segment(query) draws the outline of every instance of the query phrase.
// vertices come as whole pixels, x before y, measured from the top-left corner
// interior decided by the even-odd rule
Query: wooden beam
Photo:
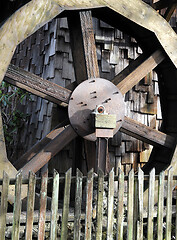
[[[116,76],[115,77],[112,81],[118,88],[121,92],[123,94],[125,94],[127,92],[134,86],[151,71],[160,63],[165,59],[165,54],[160,50],[156,50],[152,55],[147,58],[146,56],[142,55],[140,56],[132,62],[131,62],[129,66],[127,67],[120,73]]]
[[[152,7],[156,10],[160,10],[164,8],[166,8],[175,3],[177,3],[177,0],[160,0],[158,1],[154,3],[153,3]]]
[[[97,59],[96,47],[95,43],[91,11],[83,11],[81,12],[71,12],[68,17],[68,22],[70,34],[71,42],[71,46],[73,58],[75,72],[76,80],[77,84],[78,84],[85,80],[89,78],[99,78],[99,71]],[[96,146],[95,142],[91,142],[84,139],[85,152],[87,163],[88,170],[95,168],[96,156]]]
[[[75,132],[71,126],[72,125],[68,125],[68,126],[62,128],[62,131],[59,131],[55,138],[54,138],[46,145],[42,148],[40,152],[39,152],[30,159],[31,160],[27,162],[25,166],[20,169],[19,171],[22,171],[22,175],[26,177],[28,176],[29,171],[33,171],[35,173],[40,169],[53,157],[61,150],[70,142],[77,136],[76,132]]]
[[[177,2],[175,3],[174,3],[168,7],[164,15],[164,18],[169,22],[171,18],[171,17],[176,9],[177,7]]]
[[[125,116],[123,124],[120,130],[122,132],[138,139],[154,146],[160,146],[168,148],[173,149],[175,142],[175,138],[166,134],[151,128],[132,119]]]
[[[9,83],[13,85],[23,89],[33,94],[63,106],[66,106],[69,101],[70,95],[71,95],[71,91],[47,80],[45,80],[40,77],[36,75],[11,64],[10,65],[6,73],[4,80]]]
[[[78,84],[87,79],[99,77],[99,70],[97,60],[95,41],[94,36],[92,18],[91,11],[83,11],[81,12],[71,12],[68,17],[68,22],[70,34],[73,59],[76,78],[77,84]]]
[[[14,164],[14,166],[17,168],[15,169],[19,169],[21,168],[36,155],[53,140],[63,131],[63,126],[66,126],[68,123],[68,121],[64,121],[64,122],[60,124],[48,134],[40,141],[37,143],[28,151],[17,160]]]

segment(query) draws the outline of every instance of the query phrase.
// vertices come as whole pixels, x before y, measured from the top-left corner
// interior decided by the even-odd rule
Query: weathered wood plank
[[[3,174],[3,183],[2,188],[1,199],[0,216],[0,238],[1,240],[5,240],[6,221],[6,217],[8,204],[8,197],[9,181],[9,177],[5,171]]]
[[[33,94],[60,105],[65,106],[68,104],[71,93],[71,91],[54,83],[50,82],[52,81],[45,80],[40,77],[36,75],[11,64],[8,69],[5,76],[4,80],[9,83],[13,85],[21,88]]]
[[[124,201],[123,203],[124,195],[124,173],[119,167],[118,184],[118,196],[117,213],[117,229],[116,240],[123,240],[123,229],[124,213]]]
[[[14,166],[18,169],[22,167],[29,161],[37,154],[43,149],[53,140],[63,131],[63,126],[65,126],[69,123],[68,122],[67,120],[60,124],[48,134],[40,141],[37,143],[28,151],[17,160],[14,164]]]
[[[83,11],[81,12],[71,12],[68,17],[68,23],[70,34],[73,59],[75,74],[77,85],[86,79],[91,78],[99,77],[99,70],[98,66],[96,49],[94,35],[92,19],[92,15],[91,11]],[[86,159],[89,170],[95,168],[96,154],[96,147],[95,143],[90,141],[84,140]],[[92,151],[89,150],[92,149]]]
[[[73,59],[76,78],[77,84],[78,84],[85,80],[89,78],[99,77],[99,72],[97,60],[95,41],[94,36],[91,11],[83,11],[79,13],[75,12],[71,13],[68,17],[68,22],[71,40],[71,44]]]
[[[32,240],[33,226],[33,219],[34,207],[35,193],[36,177],[34,173],[30,172],[29,173],[29,181],[28,188],[27,205],[27,215],[26,228],[25,239],[28,240]]]
[[[108,202],[107,204],[108,208],[107,225],[107,240],[112,240],[113,238],[113,232],[114,216],[114,211],[113,213],[114,207],[113,208],[114,202],[114,169],[112,169],[109,174],[108,187],[109,185],[108,190]]]
[[[19,172],[16,177],[15,192],[15,198],[13,212],[13,223],[12,240],[20,239],[19,238],[19,232],[20,222],[21,206],[21,190],[22,180],[22,176],[21,172]]]
[[[133,217],[134,201],[134,169],[133,169],[129,172],[128,179],[128,194],[127,199],[128,197],[127,202],[128,200],[127,207],[127,212],[128,210],[127,215],[127,240],[133,240]]]
[[[40,207],[39,220],[38,235],[38,239],[43,240],[45,239],[45,226],[46,212],[47,196],[47,191],[48,175],[48,170],[44,173],[43,173],[41,181],[40,199]]]
[[[72,169],[70,168],[65,174],[65,185],[64,194],[63,211],[62,218],[61,235],[61,240],[63,240],[67,239],[68,231],[68,218],[69,210],[70,196],[71,180]]]
[[[172,199],[173,183],[173,171],[172,167],[168,170],[168,174],[167,191],[167,205],[166,222],[166,240],[171,240],[171,234],[172,218]]]
[[[149,176],[149,189],[148,206],[148,224],[147,235],[147,239],[149,240],[153,239],[153,224],[154,226],[153,220],[154,216],[153,218],[154,208],[154,198],[155,182],[155,169],[153,168],[150,173]]]
[[[137,230],[137,240],[143,240],[143,200],[144,184],[144,173],[141,169],[140,167],[138,170],[138,213]]]
[[[88,174],[87,177],[86,195],[86,208],[85,225],[85,240],[90,240],[92,239],[91,235],[92,229],[92,208],[93,192],[93,169],[91,169]]]
[[[157,222],[158,226],[157,230],[158,234],[158,240],[163,240],[163,215],[164,199],[164,179],[165,173],[163,170],[159,175],[159,179],[158,183],[159,181],[158,188],[158,207]]]
[[[160,10],[167,7],[172,4],[177,2],[176,0],[158,0],[160,1],[155,1],[157,2],[153,3],[152,7],[157,10]]]
[[[57,236],[57,218],[58,204],[59,188],[59,173],[55,170],[54,169],[53,178],[53,187],[52,196],[51,211],[51,215],[50,232],[50,240],[56,240]]]
[[[102,240],[102,228],[103,212],[103,199],[104,187],[103,183],[104,185],[104,175],[103,171],[99,169],[98,172],[98,192],[97,209],[97,215],[96,232],[96,240]]]
[[[158,50],[155,52],[149,57],[148,58],[143,55],[138,58],[133,62],[119,74],[114,78],[112,82],[116,85],[123,95],[124,94],[127,92],[134,86],[151,71],[160,63],[165,59],[165,55],[163,54],[161,50]]]
[[[80,233],[81,221],[80,223],[81,219],[81,211],[82,195],[82,181],[83,175],[79,169],[77,169],[76,174],[76,182],[75,199],[75,205],[74,222],[74,240],[80,240]]]
[[[175,3],[174,3],[170,5],[169,6],[166,11],[164,15],[164,18],[169,22],[173,14],[177,7],[177,2]]]
[[[22,174],[23,176],[27,176],[29,171],[32,170],[30,171],[36,172],[42,167],[54,156],[61,150],[62,150],[64,146],[65,146],[77,136],[77,135],[71,126],[72,125],[68,125],[52,140],[37,154],[22,168],[21,167]]]
[[[124,120],[122,127],[121,126],[120,131],[129,135],[145,142],[152,145],[157,146],[163,146],[169,148],[173,148],[174,146],[175,141],[173,137],[161,132],[154,129],[132,119],[127,117],[125,117]]]

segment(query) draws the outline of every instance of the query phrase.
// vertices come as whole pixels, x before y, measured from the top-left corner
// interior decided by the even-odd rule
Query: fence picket
[[[123,228],[124,212],[124,207],[123,203],[124,195],[124,173],[119,167],[118,184],[118,196],[117,213],[117,232],[116,239],[119,240],[123,240]]]
[[[102,227],[103,211],[103,201],[104,185],[104,175],[103,171],[99,169],[98,174],[98,193],[97,210],[97,215],[96,236],[96,240],[101,240],[102,238]]]
[[[129,172],[128,179],[128,195],[127,199],[128,197],[127,210],[127,239],[129,240],[133,240],[133,216],[134,200],[134,169],[133,169]]]
[[[56,240],[57,236],[57,220],[58,204],[59,188],[59,175],[57,171],[55,170],[54,169],[53,180],[53,187],[52,196],[51,211],[51,215],[50,232],[50,240]]]
[[[1,201],[0,216],[0,238],[1,240],[5,240],[6,221],[7,208],[8,204],[8,197],[9,181],[9,177],[6,172],[3,172],[3,181],[1,197]]]
[[[171,240],[171,233],[172,217],[172,197],[173,181],[173,170],[171,167],[168,171],[168,175],[167,190],[167,204],[166,221],[166,240]]]
[[[34,207],[35,191],[36,177],[34,173],[33,172],[29,172],[29,181],[28,188],[27,205],[27,215],[26,220],[27,218],[26,225],[26,229],[25,240],[32,240],[33,224],[33,219]]]
[[[150,171],[149,178],[149,188],[148,205],[148,235],[147,233],[148,237],[147,236],[148,240],[152,240],[153,238],[153,227],[154,223],[153,225],[154,211],[154,197],[155,181],[155,170],[154,168]]]
[[[38,239],[40,240],[44,240],[45,236],[45,225],[46,211],[47,195],[47,191],[48,175],[48,169],[47,171],[43,173],[41,183],[40,200],[40,209],[39,220],[38,235]]]
[[[21,206],[21,191],[22,179],[22,175],[20,171],[16,176],[15,193],[15,197],[13,213],[13,225],[12,236],[12,240],[16,240],[19,239],[19,232],[20,222]]]
[[[108,191],[108,209],[107,226],[107,240],[112,240],[113,238],[113,229],[114,217],[113,213],[114,197],[114,169],[112,169],[109,174],[109,180],[108,182],[109,186]]]
[[[75,201],[75,206],[74,223],[74,240],[79,240],[80,238],[80,231],[81,211],[82,195],[82,180],[83,176],[82,172],[78,169],[77,168],[76,175],[76,184]]]
[[[143,240],[143,199],[144,183],[144,173],[141,169],[140,167],[138,170],[138,213],[137,230],[137,240]]]
[[[87,177],[86,195],[86,207],[85,224],[85,240],[91,240],[91,232],[92,228],[91,230],[92,218],[92,207],[93,191],[93,169],[91,169],[88,174]]]
[[[164,199],[164,179],[165,173],[166,172],[162,171],[159,176],[158,187],[158,206],[157,221],[158,229],[157,227],[158,237],[157,235],[158,239],[159,240],[163,240],[163,215]]]
[[[63,208],[62,221],[61,236],[61,240],[63,240],[67,239],[68,229],[68,217],[69,211],[70,195],[71,181],[72,169],[70,168],[65,174],[65,182],[64,197]]]

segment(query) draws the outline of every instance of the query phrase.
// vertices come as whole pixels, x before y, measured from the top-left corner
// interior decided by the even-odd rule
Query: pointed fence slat
[[[173,182],[173,170],[171,167],[168,171],[168,175],[167,190],[167,205],[166,222],[166,240],[171,240],[171,233],[172,217],[172,198]]]
[[[48,172],[47,170],[44,174],[43,172],[41,183],[40,200],[40,209],[39,220],[38,237],[39,240],[44,240],[45,238],[45,225],[46,211],[47,195],[47,190],[48,176]]]
[[[152,169],[149,175],[149,188],[148,205],[148,229],[147,238],[148,240],[152,240],[153,238],[153,220],[154,216],[153,218],[154,212],[154,198],[155,182],[155,169]]]
[[[35,193],[36,177],[34,173],[32,172],[30,172],[29,175],[28,193],[27,200],[27,215],[26,228],[26,232],[25,239],[28,240],[32,240],[33,226],[33,221],[34,205]]]
[[[75,206],[74,223],[74,240],[80,240],[80,235],[81,221],[80,223],[81,219],[81,211],[82,195],[82,180],[83,176],[82,172],[78,169],[77,168],[76,175],[76,184],[75,201]]]
[[[127,211],[128,209],[127,218],[127,239],[129,240],[133,240],[133,216],[134,200],[134,171],[133,169],[129,172],[128,181],[128,196]]]
[[[114,170],[113,168],[109,174],[109,180],[108,185],[109,183],[108,194],[108,209],[107,226],[107,240],[112,240],[113,238],[113,231],[114,217],[113,213],[114,197]]]
[[[85,225],[85,240],[89,240],[93,239],[91,237],[92,217],[92,208],[93,192],[93,170],[94,169],[90,170],[87,176],[87,180],[86,193],[86,208]]]
[[[5,240],[6,221],[7,208],[8,204],[8,197],[9,181],[9,175],[8,177],[7,173],[3,172],[3,181],[1,197],[1,201],[0,216],[0,238],[1,240]]]
[[[21,206],[21,190],[22,180],[22,176],[21,172],[19,172],[16,177],[15,192],[15,197],[13,213],[13,225],[12,236],[12,240],[16,240],[19,239],[19,232],[20,222]]]
[[[137,240],[143,240],[143,199],[144,183],[144,173],[139,167],[138,172],[138,213],[137,230]]]
[[[55,170],[54,169],[53,180],[53,188],[52,195],[51,212],[51,216],[50,233],[50,240],[56,240],[57,238],[57,220],[58,204],[59,188],[59,175],[57,171]]]
[[[158,240],[163,240],[163,215],[164,199],[164,179],[165,173],[166,172],[162,171],[159,176],[158,187],[158,208],[157,221],[158,229],[157,227],[158,236]]]
[[[124,202],[123,204],[124,196],[124,173],[119,167],[118,184],[118,197],[117,214],[117,232],[116,239],[119,240],[123,240],[123,229],[124,213]]]
[[[63,208],[62,221],[61,236],[61,240],[63,240],[67,239],[68,231],[68,219],[69,211],[70,195],[71,181],[72,169],[70,168],[65,174],[65,181],[64,198]]]
[[[96,234],[96,240],[102,240],[102,228],[103,212],[103,201],[104,185],[104,175],[103,171],[99,169],[98,174],[98,193],[97,210],[97,217]]]

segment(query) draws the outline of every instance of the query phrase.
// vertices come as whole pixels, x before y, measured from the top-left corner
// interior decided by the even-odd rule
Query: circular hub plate
[[[102,105],[105,107],[106,113],[111,114],[116,114],[116,127],[114,130],[114,135],[118,131],[122,124],[124,117],[124,113],[125,111],[123,97],[117,87],[111,82],[107,80],[99,78],[93,78],[95,79],[90,79],[83,82],[79,85],[77,87],[73,92],[70,99],[68,109],[68,113],[71,125],[79,135],[90,141],[95,141],[96,139],[94,124],[94,115],[93,113],[97,106]]]

